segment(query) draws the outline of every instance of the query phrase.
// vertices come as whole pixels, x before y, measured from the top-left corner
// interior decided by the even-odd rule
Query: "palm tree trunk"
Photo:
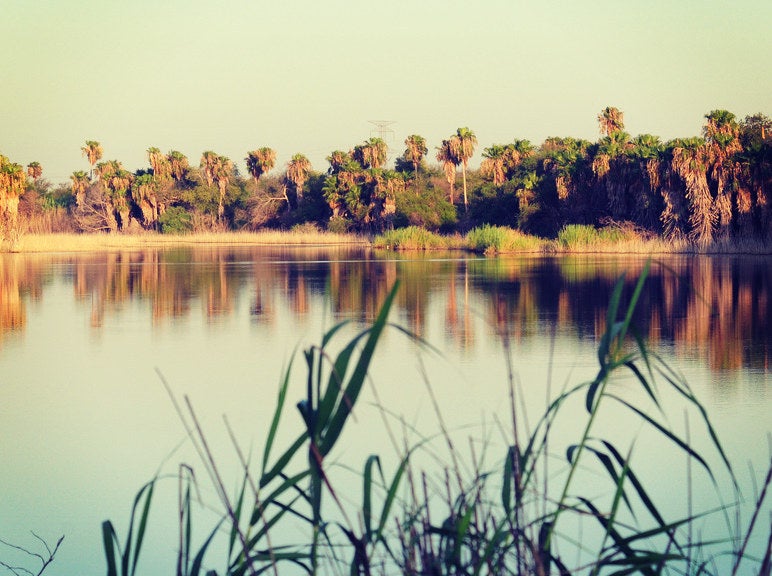
[[[466,160],[462,164],[462,174],[463,190],[464,200],[465,212],[469,211],[468,210],[467,188],[466,177]]]

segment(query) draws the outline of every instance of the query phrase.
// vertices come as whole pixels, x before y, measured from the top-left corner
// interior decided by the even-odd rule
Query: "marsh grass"
[[[298,230],[282,231],[203,233],[176,235],[147,232],[136,234],[36,234],[24,235],[18,239],[13,250],[21,252],[69,252],[119,250],[201,245],[246,246],[276,245],[305,246],[336,245],[368,245],[369,241],[363,237],[350,234],[336,234],[309,228],[303,228]]]
[[[694,244],[684,240],[668,240],[645,234],[633,227],[622,224],[614,224],[599,229],[583,225],[568,225],[561,230],[556,240],[545,239],[526,234],[511,228],[486,225],[473,229],[465,235],[442,235],[414,226],[388,231],[372,238],[360,235],[322,230],[313,225],[298,226],[288,231],[232,232],[205,232],[186,234],[161,234],[153,232],[141,232],[134,234],[23,233],[1,235],[0,252],[89,252],[187,246],[355,246],[389,250],[412,251],[445,250],[468,251],[490,255],[526,253],[594,253],[649,254],[679,253],[690,254],[750,254],[763,255],[772,253],[772,246],[763,240],[745,239],[738,240],[720,239],[705,245]]]
[[[753,530],[766,530],[764,504],[772,473],[768,473],[757,493],[752,519],[721,540],[700,540],[699,523],[714,515],[719,523],[735,514],[730,504],[715,510],[689,510],[686,515],[660,507],[634,463],[635,440],[604,436],[597,423],[607,410],[624,412],[632,426],[646,429],[657,439],[658,449],[676,451],[688,465],[688,478],[672,478],[673,483],[688,486],[699,474],[717,488],[723,477],[738,489],[734,469],[702,405],[679,374],[646,347],[631,322],[648,270],[646,265],[631,294],[624,295],[624,277],[617,282],[606,314],[606,330],[598,344],[598,373],[592,380],[567,387],[550,399],[544,413],[529,427],[518,401],[519,390],[509,369],[509,424],[501,426],[502,446],[487,437],[480,446],[470,441],[469,456],[463,455],[437,407],[428,375],[425,379],[440,424],[436,436],[408,443],[391,471],[386,470],[380,455],[372,454],[361,463],[348,463],[347,469],[360,470],[361,500],[335,484],[329,454],[338,443],[360,397],[379,340],[386,328],[402,330],[386,321],[398,289],[396,284],[388,295],[375,322],[333,352],[344,322],[325,333],[320,344],[303,351],[305,394],[295,406],[293,439],[280,448],[278,431],[286,424],[293,364],[284,373],[258,465],[251,465],[233,439],[243,469],[234,494],[225,489],[235,482],[224,480],[189,401],[183,407],[171,396],[220,500],[220,519],[197,550],[190,543],[195,514],[190,498],[191,474],[180,474],[178,576],[305,573],[310,574],[497,575],[602,574],[770,574],[772,533],[760,534],[749,549]],[[109,576],[135,576],[155,480],[142,488],[136,497],[124,547],[109,520],[102,527]],[[701,452],[690,441],[689,432],[679,433],[669,424],[663,400],[680,399],[680,407],[709,442]],[[554,453],[550,439],[557,423],[567,420],[578,425],[578,431],[562,455]],[[227,539],[226,563],[221,572],[205,567],[214,535],[220,533]],[[435,443],[444,444],[444,467],[429,469],[422,466],[420,455]],[[637,395],[622,394],[615,383],[625,374],[640,388]],[[290,522],[295,540],[288,543],[272,539]],[[548,470],[548,462],[561,462],[559,474]],[[589,473],[593,479],[590,488],[578,478]],[[720,562],[723,556],[731,559],[729,568]]]
[[[457,249],[461,247],[461,240],[459,236],[444,236],[416,226],[408,227],[387,231],[377,236],[373,240],[373,247],[378,249],[401,250],[438,250]]]
[[[466,248],[472,251],[491,255],[503,253],[543,253],[551,251],[552,243],[546,240],[530,235],[525,234],[515,229],[499,226],[484,225],[468,232],[464,239]]]

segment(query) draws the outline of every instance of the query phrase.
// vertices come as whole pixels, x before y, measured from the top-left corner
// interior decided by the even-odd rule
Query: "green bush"
[[[433,231],[452,228],[457,222],[456,208],[445,197],[445,192],[432,186],[428,185],[417,189],[411,187],[396,196],[396,212],[394,222],[396,228],[411,226],[421,227]]]
[[[334,216],[328,221],[327,226],[327,231],[334,233],[341,234],[350,233],[352,226],[352,222],[341,216]]]
[[[189,212],[180,206],[170,206],[159,218],[159,223],[161,228],[161,232],[165,234],[183,234],[191,232],[193,228],[192,218]]]

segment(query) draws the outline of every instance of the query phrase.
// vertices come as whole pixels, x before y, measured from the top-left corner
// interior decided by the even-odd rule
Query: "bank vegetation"
[[[598,113],[600,138],[595,142],[569,137],[550,137],[537,146],[523,138],[482,148],[479,169],[469,165],[479,147],[475,133],[467,127],[459,128],[431,150],[422,135],[407,136],[404,150],[389,167],[387,142],[373,137],[347,150],[332,150],[321,172],[300,152],[277,171],[275,150],[265,146],[245,153],[244,172],[235,161],[208,149],[196,163],[175,149],[165,153],[153,146],[147,150],[148,166],[129,172],[119,160],[103,160],[104,151],[99,141],[89,140],[82,147],[84,166],[72,173],[69,182],[54,185],[43,178],[43,167],[35,161],[25,167],[0,154],[0,238],[3,250],[39,250],[46,240],[28,240],[44,234],[99,234],[96,244],[113,245],[125,237],[129,246],[170,242],[295,243],[359,242],[377,237],[376,246],[403,248],[461,247],[484,252],[579,250],[642,251],[763,251],[772,236],[772,207],[769,195],[772,183],[772,120],[760,113],[738,120],[729,110],[714,110],[706,115],[701,135],[665,141],[651,134],[632,135],[625,131],[622,111],[610,106]],[[80,243],[57,235],[53,240],[57,247]],[[264,231],[291,231],[293,235],[264,236]],[[224,232],[238,232],[230,239],[220,235]],[[317,236],[322,231],[342,236]]]

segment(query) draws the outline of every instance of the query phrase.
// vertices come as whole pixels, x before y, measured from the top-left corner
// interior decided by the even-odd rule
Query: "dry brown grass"
[[[39,252],[79,252],[136,249],[196,245],[249,246],[274,245],[319,246],[341,245],[362,246],[369,245],[369,240],[362,236],[303,230],[299,231],[232,232],[214,233],[202,233],[183,235],[167,235],[155,233],[131,234],[127,235],[113,234],[24,234],[13,247],[11,251],[28,253]]]
[[[6,241],[0,247],[0,252],[42,253],[47,252],[89,252],[187,246],[352,246],[368,247],[374,245],[367,237],[351,234],[341,234],[304,228],[300,230],[247,232],[210,232],[181,235],[167,235],[150,232],[138,234],[127,234],[25,233],[13,243]],[[684,240],[674,241],[657,238],[643,238],[633,235],[613,240],[601,238],[591,242],[573,242],[566,245],[556,241],[546,242],[542,251],[549,253],[567,254],[578,253],[655,254],[675,253],[690,254],[700,253],[715,254],[772,254],[772,244],[748,239],[716,241],[706,246],[697,246]],[[461,235],[442,237],[444,250],[468,250]]]

